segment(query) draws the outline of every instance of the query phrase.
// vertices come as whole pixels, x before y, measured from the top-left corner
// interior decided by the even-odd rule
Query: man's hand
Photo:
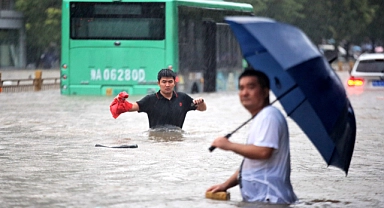
[[[124,91],[122,92],[121,92],[114,98],[116,99],[120,102],[124,102],[129,96],[129,94]]]
[[[203,98],[198,98],[193,100],[193,104],[191,104],[196,106],[196,110],[203,111],[207,110],[205,109],[207,108]]]
[[[110,105],[110,111],[112,115],[115,119],[122,113],[129,111],[132,108],[133,104],[125,100],[129,97],[128,93],[124,92],[120,92],[114,99]]]
[[[229,141],[228,138],[224,137],[219,137],[217,138],[213,141],[213,142],[211,146],[212,146],[225,150],[230,150],[229,146],[233,143]]]
[[[207,189],[206,192],[211,192],[213,193],[223,191],[227,191],[227,188],[225,184],[223,183],[224,184],[220,184],[214,185]]]
[[[204,99],[202,98],[196,98],[198,99],[194,99],[193,102],[195,105],[200,105],[198,104],[204,103]]]

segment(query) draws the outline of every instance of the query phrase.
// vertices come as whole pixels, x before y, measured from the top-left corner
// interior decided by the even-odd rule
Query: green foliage
[[[57,0],[16,0],[15,5],[15,9],[22,12],[24,16],[27,38],[27,62],[36,62],[44,51],[46,49],[50,46],[55,45],[60,46],[61,34],[61,1]]]
[[[233,0],[234,2],[245,3],[251,4],[253,6],[255,14],[258,13],[265,11],[267,9],[266,0]]]
[[[384,4],[383,0],[323,0],[319,1],[313,0],[244,0],[246,1],[236,0],[239,2],[245,2],[254,5],[255,16],[262,16],[272,18],[279,21],[295,25],[300,28],[316,43],[320,43],[325,39],[333,39],[337,42],[345,41],[350,42],[357,42],[362,41],[362,37],[367,37],[384,40],[384,31],[376,25],[384,25]]]
[[[232,1],[252,4],[254,8],[254,12],[256,16],[262,16],[271,18],[294,25],[300,28],[317,44],[326,39],[333,39],[337,42],[345,41],[350,42],[361,43],[364,39],[379,40],[384,41],[384,31],[381,26],[384,25],[384,0],[275,0],[232,0]],[[28,62],[34,62],[39,59],[40,55],[51,45],[55,45],[60,46],[61,34],[61,0],[16,0],[16,9],[24,13],[27,36],[27,56]]]
[[[303,7],[303,3],[307,1],[305,0],[263,0],[267,7],[266,10],[260,13],[263,16],[271,17],[276,20],[288,23],[293,23],[297,20],[303,19],[303,15],[302,13]]]
[[[333,38],[337,40],[343,40],[350,41],[364,30],[366,29],[367,25],[371,23],[372,20],[375,13],[375,8],[370,7],[367,0],[344,0],[340,2],[331,1],[331,9],[333,10],[333,14],[339,14],[334,16],[333,15],[333,20],[330,24],[330,26],[333,30],[332,31]]]
[[[373,41],[380,40],[381,40],[381,44],[384,44],[384,31],[383,27],[384,23],[384,1],[382,0],[370,0],[370,3],[371,7],[375,9],[375,14],[372,21],[370,23],[367,27],[367,29],[362,32],[362,36],[365,37],[370,37],[370,39],[375,40]]]

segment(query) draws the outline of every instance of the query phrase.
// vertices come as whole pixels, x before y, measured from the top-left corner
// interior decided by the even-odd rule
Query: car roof
[[[358,58],[358,60],[365,60],[380,59],[384,59],[384,53],[363,53],[365,54],[361,54]]]
[[[383,63],[381,62],[384,62],[384,53],[364,53],[359,56],[350,73],[352,76],[363,77],[373,77],[377,79],[378,79],[384,75],[384,72],[380,70],[382,70]],[[374,62],[378,64],[371,65],[374,63],[366,63],[369,62]],[[360,68],[359,70],[357,69]]]

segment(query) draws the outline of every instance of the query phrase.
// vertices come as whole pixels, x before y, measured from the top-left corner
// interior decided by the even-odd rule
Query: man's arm
[[[239,170],[237,170],[234,174],[223,183],[212,186],[205,191],[210,192],[228,191],[226,190],[230,188],[231,188],[237,185],[238,185],[238,178]]]
[[[140,110],[138,109],[140,109],[138,104],[137,103],[137,102],[133,103],[132,102],[132,107],[129,111],[129,112],[138,111]]]
[[[272,154],[274,149],[273,148],[257,146],[250,144],[244,144],[234,143],[228,140],[227,138],[223,137],[218,137],[213,141],[212,146],[214,146],[221,149],[226,150],[232,151],[247,158],[252,159],[266,159],[270,158]]]

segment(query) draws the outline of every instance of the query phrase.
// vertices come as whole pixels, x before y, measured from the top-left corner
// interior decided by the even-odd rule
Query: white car
[[[349,87],[352,87],[366,89],[384,89],[384,53],[370,53],[368,54],[363,54],[359,56],[354,65],[351,71],[350,75],[351,75],[347,83]]]

